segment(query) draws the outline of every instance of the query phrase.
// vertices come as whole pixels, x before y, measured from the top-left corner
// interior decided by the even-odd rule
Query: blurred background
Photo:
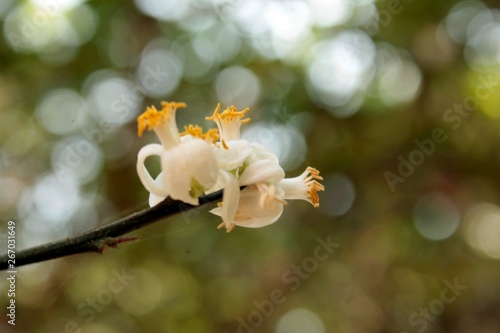
[[[290,201],[278,223],[262,229],[237,228],[229,235],[215,227],[221,222],[206,207],[165,220],[133,233],[142,239],[101,255],[87,254],[22,267],[17,271],[17,326],[7,325],[5,315],[0,324],[0,332],[83,333],[182,332],[288,332],[500,332],[500,170],[500,106],[500,13],[498,1],[322,0],[267,1],[251,0],[176,0],[96,1],[71,0],[3,0],[0,4],[2,39],[0,43],[0,204],[2,253],[6,252],[7,220],[16,220],[18,250],[73,235],[147,207],[148,194],[134,172],[138,149],[158,139],[151,133],[137,138],[135,118],[149,105],[159,106],[161,100],[185,101],[189,108],[178,112],[178,124],[198,123],[206,128],[214,125],[204,120],[219,103],[250,109],[251,123],[243,127],[243,137],[268,146],[279,158],[288,178],[297,176],[309,165],[320,169],[326,191],[321,193],[318,210],[303,201]],[[0,279],[2,314],[8,303],[6,278]],[[153,172],[160,171],[155,159],[148,165]]]

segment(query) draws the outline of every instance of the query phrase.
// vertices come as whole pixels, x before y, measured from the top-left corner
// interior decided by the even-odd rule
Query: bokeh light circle
[[[446,195],[438,192],[432,192],[421,197],[414,208],[413,215],[413,223],[418,232],[424,237],[431,240],[441,240],[450,237],[457,229],[460,223],[461,215],[456,206]]]
[[[325,176],[322,182],[325,187],[325,192],[321,194],[321,201],[320,210],[325,214],[333,217],[342,215],[348,212],[352,206],[356,197],[356,190],[353,182],[348,176],[342,173],[332,173]]]
[[[256,102],[260,94],[260,83],[258,77],[253,72],[246,68],[239,66],[233,66],[225,69],[220,72],[216,79],[215,88],[221,104],[229,106],[230,105],[234,105],[238,108],[244,109],[242,108],[253,106]]]
[[[281,166],[285,170],[293,170],[302,164],[307,154],[307,145],[303,133],[298,130],[294,127],[289,125],[267,125],[259,122],[251,124],[244,129],[242,133],[242,138],[265,146],[271,152],[277,156]]]
[[[291,310],[284,314],[278,321],[276,329],[276,333],[305,333],[303,332],[312,333],[326,333],[325,328],[322,320],[313,311],[306,309],[300,308]]]
[[[61,181],[69,179],[76,179],[79,183],[84,184],[93,180],[100,174],[103,164],[103,157],[100,148],[93,143],[89,138],[79,135],[75,136],[67,137],[56,143],[54,146],[51,159],[53,168],[57,176]]]
[[[86,96],[88,105],[93,116],[97,123],[93,125],[94,127],[107,126],[117,126],[122,125],[130,121],[136,117],[142,105],[143,95],[143,90],[141,86],[128,79],[122,77],[114,71],[108,70],[100,70],[89,75],[84,84],[84,96]]]
[[[190,5],[191,1],[185,0],[187,1],[166,0],[162,1],[152,0],[134,0],[135,4],[139,10],[145,14],[154,18],[161,21],[173,21],[178,20],[185,16],[188,12]]]
[[[136,79],[142,88],[141,93],[154,98],[159,98],[172,93],[176,89],[180,82],[182,76],[184,63],[172,52],[165,49],[153,49],[144,51],[136,71]]]
[[[69,89],[64,88],[62,89],[56,89],[49,92],[38,105],[35,112],[39,122],[50,133],[62,135],[72,133],[78,130],[82,119],[84,117],[84,113],[88,111],[86,107],[85,99],[76,92]]]
[[[373,66],[375,55],[375,46],[369,36],[363,32],[356,30],[346,30],[336,34],[333,38],[319,42],[314,47],[312,51],[312,60],[307,68],[308,92],[316,102],[329,108],[332,113],[338,117],[347,117],[357,112],[363,100],[363,95],[359,93],[370,84],[374,73]]]
[[[465,214],[463,234],[468,245],[482,255],[494,259],[500,260],[500,208],[496,205],[485,203],[475,205]]]

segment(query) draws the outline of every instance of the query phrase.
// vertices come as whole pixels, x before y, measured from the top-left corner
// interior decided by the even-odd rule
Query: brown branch
[[[174,200],[168,197],[163,201],[155,206],[132,214],[105,226],[95,228],[78,235],[60,240],[44,244],[16,252],[15,261],[15,267],[54,259],[81,253],[92,252],[103,253],[110,247],[116,248],[121,243],[131,241],[137,239],[137,237],[119,237],[136,230],[163,219],[182,212],[197,208],[203,205],[222,200],[222,190],[200,197],[200,206],[195,206]],[[0,256],[0,270],[5,270],[9,268],[9,259],[6,253]]]

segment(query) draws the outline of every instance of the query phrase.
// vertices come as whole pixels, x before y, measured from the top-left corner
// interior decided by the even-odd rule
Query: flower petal
[[[252,186],[247,187],[241,191],[241,194],[238,209],[236,214],[235,223],[239,226],[253,228],[258,228],[266,226],[273,223],[278,220],[282,213],[284,205],[282,200],[278,199],[272,200],[274,199],[264,201],[264,205],[262,205],[262,193],[257,186]]]
[[[166,186],[169,189],[171,198],[178,200],[194,205],[198,205],[198,195],[215,184],[219,174],[217,163],[210,144],[203,140],[196,138],[164,152],[162,158],[162,169]],[[202,187],[201,192],[193,188],[194,184]]]
[[[238,208],[238,204],[240,200],[240,186],[237,179],[232,175],[228,173],[225,173],[226,184],[224,187],[224,193],[222,197],[222,219],[226,225],[226,229],[230,227],[234,220],[234,217]]]
[[[250,228],[259,228],[267,226],[272,224],[278,220],[281,215],[283,210],[283,206],[281,206],[281,211],[277,212],[273,215],[267,217],[261,218],[251,218],[247,220],[237,222],[236,225],[243,227]]]
[[[163,176],[166,187],[170,189],[170,196],[174,199],[179,200],[194,205],[198,205],[198,198],[193,197],[190,195],[190,191],[192,180],[192,176],[189,171],[189,167],[187,164],[189,161],[188,156],[189,152],[184,151],[182,146],[178,146],[176,147],[164,152],[162,159],[162,168]],[[191,158],[196,158],[195,156],[191,156]]]
[[[157,196],[161,196],[165,197],[169,195],[167,187],[161,186],[155,182],[146,168],[144,163],[147,158],[151,156],[162,156],[164,149],[160,144],[150,144],[145,146],[139,151],[138,156],[136,167],[138,175],[144,187],[151,193]]]
[[[226,229],[228,229],[234,221],[235,216],[237,211],[240,199],[240,189],[238,181],[234,176],[226,172],[221,172],[225,182],[222,205],[221,210],[221,216],[225,225]]]
[[[156,205],[162,201],[167,197],[165,196],[158,196],[152,193],[150,193],[149,200],[149,206],[152,207]],[[154,181],[155,183],[156,184],[161,187],[166,187],[164,183],[164,180],[162,172],[160,172],[160,173],[156,178]]]
[[[214,149],[214,153],[217,159],[220,168],[227,171],[233,170],[238,168],[242,166],[244,162],[252,153],[252,149],[250,143],[246,140],[233,140],[225,143],[228,149],[222,147]]]
[[[216,158],[213,152],[213,148],[207,141],[197,138],[192,140],[181,145],[184,151],[189,154],[187,164],[189,167],[189,172],[196,181],[206,189],[210,188],[214,186],[219,176],[219,170]]]
[[[263,182],[278,182],[282,180],[285,175],[284,171],[279,164],[278,164],[272,159],[265,159],[263,160],[259,160],[251,164],[244,170],[239,179],[240,185],[241,186],[252,184],[255,184]]]

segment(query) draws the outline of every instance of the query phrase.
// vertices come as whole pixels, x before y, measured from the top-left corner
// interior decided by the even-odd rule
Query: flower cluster
[[[168,197],[193,205],[199,205],[198,196],[223,189],[223,201],[210,212],[220,216],[223,222],[217,227],[230,232],[236,225],[251,228],[258,228],[274,223],[281,215],[287,199],[301,199],[309,202],[315,207],[319,206],[318,191],[323,191],[324,187],[317,181],[322,180],[318,170],[308,167],[300,176],[293,178],[286,178],[277,158],[263,146],[240,138],[240,126],[250,121],[245,115],[249,108],[239,111],[233,106],[226,108],[223,112],[218,104],[212,116],[205,118],[216,123],[217,129],[211,129],[204,133],[201,127],[194,125],[186,126],[184,132],[179,133],[174,115],[178,109],[186,107],[186,103],[162,102],[162,109],[158,110],[153,106],[147,108],[145,112],[138,117],[138,135],[141,136],[145,130],[154,131],[162,144],[148,144],[138,152],[137,172],[144,187],[150,192],[149,203],[151,207]],[[154,180],[145,166],[145,160],[151,156],[158,156],[161,160],[161,171]]]

